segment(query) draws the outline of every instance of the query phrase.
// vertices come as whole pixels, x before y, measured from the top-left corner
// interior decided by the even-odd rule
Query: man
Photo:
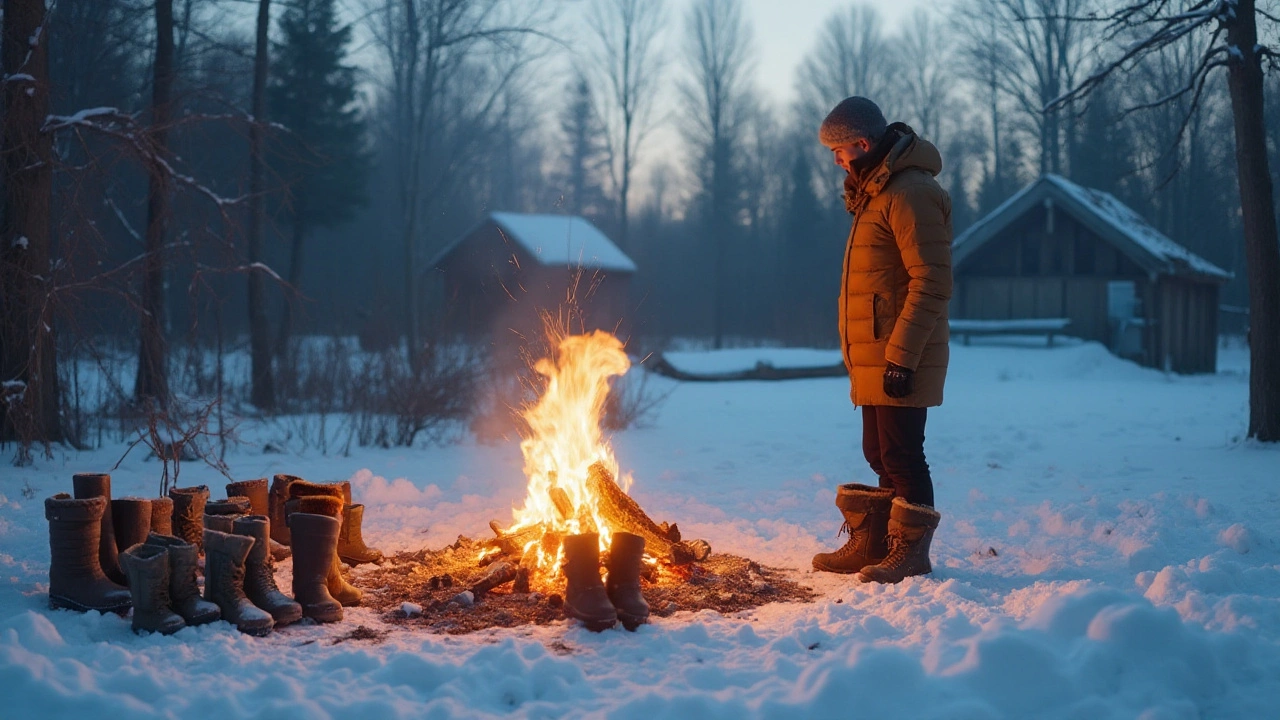
[[[948,359],[948,303],[952,288],[950,249],[952,235],[950,198],[934,179],[941,169],[939,150],[902,123],[887,124],[879,107],[869,99],[850,96],[834,108],[821,125],[819,138],[846,172],[845,203],[854,219],[846,250],[839,313],[843,355],[850,375],[852,402],[863,410],[863,451],[879,481],[877,487],[850,483],[839,487],[836,502],[844,517],[849,540],[841,549],[813,557],[816,570],[856,574],[861,582],[899,583],[903,578],[931,572],[928,549],[941,516],[934,508],[933,487],[923,448],[927,408],[941,404]]]

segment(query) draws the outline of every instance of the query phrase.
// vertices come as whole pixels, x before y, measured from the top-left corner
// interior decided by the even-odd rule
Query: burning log
[[[598,500],[598,508],[603,516],[616,524],[615,529],[633,533],[645,538],[646,552],[672,565],[682,565],[703,560],[710,554],[710,546],[705,541],[675,542],[670,539],[669,533],[649,518],[642,508],[617,485],[608,469],[600,463],[594,463],[588,470],[587,484]]]
[[[508,562],[497,562],[492,564],[483,576],[471,586],[470,590],[474,597],[479,597],[496,587],[515,580],[518,574],[516,566]]]

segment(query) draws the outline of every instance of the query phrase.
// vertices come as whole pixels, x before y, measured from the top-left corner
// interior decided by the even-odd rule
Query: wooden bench
[[[983,319],[949,319],[950,332],[954,335],[960,335],[964,345],[969,345],[969,336],[982,335],[1047,335],[1048,346],[1053,347],[1054,334],[1060,334],[1070,323],[1070,318],[1024,318],[1020,319],[987,320]]]

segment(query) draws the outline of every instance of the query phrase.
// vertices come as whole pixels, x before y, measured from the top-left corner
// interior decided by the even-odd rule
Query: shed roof
[[[541,265],[603,270],[628,273],[636,273],[637,265],[603,233],[590,222],[581,216],[490,212],[478,226],[456,239],[443,249],[429,265],[436,266],[453,252],[469,237],[489,225],[494,225],[506,240],[517,244]]]
[[[953,262],[957,266],[966,258],[1028,211],[1047,202],[1052,202],[1104,239],[1111,243],[1145,270],[1160,274],[1196,276],[1222,282],[1231,278],[1232,274],[1187,249],[1158,231],[1136,212],[1110,194],[1099,190],[1084,187],[1055,174],[1045,174],[1007,200],[956,238],[953,244]]]

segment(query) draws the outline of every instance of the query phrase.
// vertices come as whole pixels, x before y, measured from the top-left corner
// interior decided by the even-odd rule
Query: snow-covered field
[[[859,449],[860,422],[841,379],[678,385],[648,425],[613,438],[620,464],[636,479],[631,492],[655,518],[677,521],[687,536],[785,568],[822,595],[816,603],[766,606],[743,616],[680,613],[639,629],[592,634],[570,623],[449,637],[394,628],[383,642],[338,639],[358,625],[381,626],[373,612],[354,608],[338,626],[295,626],[256,640],[221,622],[169,636],[135,637],[126,618],[47,609],[48,542],[42,500],[69,487],[72,472],[110,470],[124,448],[62,453],[28,468],[0,467],[0,718],[371,718],[519,717],[703,718],[1241,718],[1280,717],[1280,449],[1244,442],[1247,384],[1245,351],[1224,349],[1218,376],[1172,377],[1115,359],[1098,346],[1023,347],[994,343],[954,348],[946,405],[930,413],[927,445],[943,519],[933,550],[935,573],[886,588],[808,570],[812,553],[838,545],[834,486],[870,479]],[[261,452],[281,429],[257,427],[227,461],[239,479],[288,472],[316,480],[349,479],[367,507],[365,537],[386,551],[443,546],[460,534],[480,536],[525,495],[516,443],[357,451],[351,457]],[[112,474],[115,496],[155,494],[159,467],[136,451]],[[787,365],[786,350],[668,356],[707,368],[766,359]],[[224,480],[193,464],[184,468],[181,484],[207,483],[220,498]]]

